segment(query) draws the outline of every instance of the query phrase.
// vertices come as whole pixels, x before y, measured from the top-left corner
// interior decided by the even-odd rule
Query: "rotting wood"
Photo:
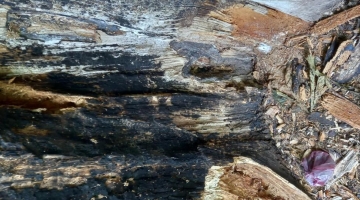
[[[290,183],[279,176],[270,169],[246,157],[235,157],[233,162],[227,166],[213,166],[209,171],[206,177],[206,181],[205,190],[203,194],[203,199],[207,200],[216,199],[245,199],[249,197],[265,199],[267,200],[276,199],[311,200],[308,196]]]
[[[10,84],[7,82],[0,82],[0,101],[1,105],[18,106],[23,108],[34,109],[39,109],[43,108],[48,111],[53,112],[64,108],[75,107],[82,107],[86,105],[86,98],[79,96],[73,96],[67,95],[57,94],[50,92],[41,91],[37,91],[32,88],[28,86],[15,84]]]
[[[323,97],[321,101],[321,105],[326,109],[330,112],[329,113],[338,119],[343,121],[355,128],[360,128],[360,108],[355,104],[348,100],[344,98],[341,98],[332,94],[328,93],[323,96]]]
[[[311,33],[319,35],[326,33],[340,25],[344,24],[345,23],[350,20],[360,16],[360,5],[354,7],[334,15],[330,17],[320,21],[315,24],[312,28]]]
[[[240,38],[246,36],[253,39],[265,39],[270,40],[278,36],[286,29],[288,33],[287,34],[293,35],[301,33],[308,29],[310,26],[310,24],[300,19],[286,14],[282,12],[267,8],[258,6],[237,4],[237,5],[231,7],[222,11],[222,14],[211,12],[210,15],[211,16],[226,22],[233,24],[235,28],[232,34]]]
[[[344,83],[348,83],[350,81],[360,73],[360,69],[359,71],[360,65],[360,45],[358,44],[353,48],[355,48],[352,54],[348,60],[340,67],[338,67],[332,77],[334,81],[335,81],[342,84]]]
[[[344,64],[352,54],[354,50],[353,42],[352,40],[349,40],[342,42],[338,48],[338,49],[333,57],[330,61],[326,63],[324,70],[323,68],[323,73],[327,74],[328,77],[331,77],[333,71],[338,67]]]
[[[266,91],[261,85],[253,81],[254,67],[257,67],[257,80],[267,84],[267,80],[283,81],[283,67],[296,56],[301,64],[302,51],[282,47],[282,42],[287,35],[297,34],[307,30],[307,25],[301,20],[262,6],[237,4],[233,1],[193,1],[185,3],[177,0],[139,1],[61,1],[56,2],[32,0],[15,3],[5,0],[7,6],[0,10],[0,37],[1,79],[16,86],[29,86],[39,93],[47,91],[51,94],[87,98],[87,106],[76,108],[71,106],[72,112],[56,114],[43,112],[36,105],[32,111],[8,104],[0,108],[0,140],[1,156],[0,169],[6,173],[0,181],[0,194],[9,199],[35,196],[39,199],[49,199],[49,193],[66,198],[88,199],[102,195],[106,198],[133,199],[156,199],[169,198],[196,199],[203,190],[207,171],[212,166],[223,166],[232,162],[232,157],[245,155],[256,159],[290,181],[296,183],[287,171],[298,167],[291,164],[298,159],[292,155],[285,169],[280,155],[264,122],[264,112],[261,102],[269,102],[264,98]],[[296,146],[308,143],[307,137],[299,139],[288,133],[287,126],[292,128],[281,107],[276,116],[281,126],[284,144],[289,138],[289,145]],[[301,115],[293,113],[293,122],[302,122]],[[300,152],[290,147],[280,153],[286,156],[289,150]],[[279,74],[268,79],[266,72]],[[59,158],[48,156],[44,154],[60,154]],[[280,148],[287,145],[275,144]],[[29,152],[37,156],[28,156]]]
[[[46,1],[35,0],[30,3],[14,4],[3,11],[0,20],[4,21],[5,32],[2,36],[0,78],[7,84],[3,87],[17,87],[6,93],[25,88],[32,95],[23,97],[19,95],[2,97],[6,100],[0,108],[0,147],[5,158],[0,161],[0,169],[13,172],[0,180],[0,196],[26,198],[29,193],[19,193],[17,189],[24,189],[36,195],[38,199],[49,199],[45,192],[52,191],[65,198],[89,199],[100,194],[106,198],[123,199],[166,199],[171,198],[196,199],[203,190],[207,169],[213,165],[231,162],[227,155],[241,155],[251,152],[250,156],[258,157],[277,173],[294,183],[295,181],[279,161],[280,157],[268,136],[260,108],[263,95],[262,88],[251,88],[252,73],[256,59],[253,47],[234,40],[231,34],[233,28],[232,24],[208,16],[207,12],[228,7],[228,3],[213,2],[209,10],[203,9],[203,2],[194,1],[184,6],[182,1],[167,0],[148,2],[91,1],[88,5],[85,1],[73,1],[50,4]],[[50,95],[50,101],[60,97],[77,97],[86,99],[86,105],[78,107],[70,112],[42,112],[42,107],[48,108],[52,106],[61,107],[57,104],[46,107],[45,102],[36,102],[44,95]],[[75,157],[67,159],[46,159],[45,154],[70,155]],[[92,170],[74,174],[74,168],[86,168]],[[29,152],[36,156],[27,156],[28,162],[20,156]],[[118,176],[106,177],[101,175],[115,172]],[[23,163],[22,167],[11,170],[19,162]],[[79,194],[72,194],[73,188],[79,189]],[[45,165],[35,166],[38,161]],[[113,34],[110,29],[119,31]],[[44,10],[38,10],[40,4]]]

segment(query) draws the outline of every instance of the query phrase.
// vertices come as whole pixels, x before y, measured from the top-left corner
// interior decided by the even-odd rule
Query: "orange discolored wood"
[[[320,21],[314,25],[312,29],[312,33],[317,34],[323,34],[335,28],[340,25],[345,23],[350,20],[360,16],[360,5],[359,5],[352,8],[339,13],[334,15],[330,17]]]
[[[271,40],[272,38],[280,33],[289,34],[296,34],[305,32],[311,26],[308,22],[281,12],[270,9],[238,4],[227,9],[222,12],[226,15],[223,15],[212,13],[212,16],[235,25],[235,28],[232,35],[239,36],[247,36],[253,38],[257,38]]]

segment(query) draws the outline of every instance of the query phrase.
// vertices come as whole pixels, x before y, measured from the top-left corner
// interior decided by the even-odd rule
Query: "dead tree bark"
[[[109,1],[95,0],[72,1],[2,0],[0,11],[0,57],[1,61],[0,110],[0,170],[2,174],[0,180],[0,196],[5,199],[88,199],[92,198],[125,199],[192,199],[201,197],[207,172],[212,165],[223,165],[232,161],[233,156],[248,156],[267,166],[291,182],[295,182],[288,171],[281,163],[281,158],[270,136],[269,128],[264,123],[262,106],[265,90],[255,80],[252,74],[257,58],[256,54],[258,50],[252,42],[238,39],[240,31],[216,11],[236,4],[231,1],[175,1],[171,0],[151,1]],[[299,21],[303,27],[307,27],[306,22]]]

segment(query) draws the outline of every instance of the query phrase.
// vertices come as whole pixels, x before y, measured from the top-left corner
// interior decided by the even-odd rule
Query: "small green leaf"
[[[287,101],[290,100],[291,100],[291,98],[285,94],[279,91],[275,90],[273,90],[272,93],[274,100],[282,106],[284,106]]]

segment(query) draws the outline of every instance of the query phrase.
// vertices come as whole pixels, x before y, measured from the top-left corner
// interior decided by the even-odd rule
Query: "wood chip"
[[[10,84],[17,78],[15,77],[11,78],[8,82],[8,84]]]
[[[298,144],[299,143],[298,139],[294,138],[296,139],[291,140],[290,143],[292,145]]]
[[[350,189],[342,185],[340,185],[338,190],[337,191],[342,197],[342,199],[349,199],[358,200],[358,198],[352,193]]]
[[[280,110],[279,109],[277,106],[271,106],[266,112],[265,114],[273,118],[273,116],[274,118],[276,114],[279,113]]]
[[[316,144],[316,139],[312,138],[311,137],[308,141],[308,145],[311,147],[314,147]]]
[[[319,137],[319,141],[323,142],[323,140],[324,142],[327,137],[327,134],[325,132],[321,132]]]
[[[335,55],[326,65],[323,71],[323,73],[328,73],[326,74],[330,77],[332,73],[336,68],[338,66],[340,66],[344,64],[348,59],[353,52],[352,50],[354,47],[350,46],[352,45],[353,41],[352,40],[348,40],[343,42],[342,42],[338,48]],[[353,47],[351,48],[349,48],[349,46]]]
[[[360,108],[356,105],[350,101],[344,98],[341,98],[332,94],[327,93],[329,94],[325,94],[321,102],[321,105],[330,112],[330,114],[334,116],[336,118],[345,122],[355,128],[360,128]]]
[[[301,87],[300,85],[300,90],[299,95],[300,93],[300,100],[302,101],[306,101],[308,98],[306,93],[306,89],[304,85],[302,85]]]
[[[313,34],[317,34],[320,35],[325,33],[335,28],[340,25],[345,23],[350,20],[360,16],[360,5],[359,5],[352,8],[339,13],[334,15],[330,17],[320,21],[313,26],[311,31]]]
[[[287,125],[285,124],[280,124],[280,125],[276,127],[276,128],[279,133],[282,132],[283,128]]]
[[[329,188],[345,174],[352,171],[353,169],[354,168],[358,166],[358,150],[350,150],[347,154],[336,166],[334,170],[334,174],[332,179],[327,182],[326,187],[327,188]]]
[[[276,118],[278,122],[278,124],[283,124],[284,122],[284,120],[278,115],[276,115]]]
[[[352,180],[356,178],[355,176],[357,171],[357,168],[353,168],[351,172],[350,171],[348,176],[350,180]]]
[[[333,160],[337,163],[341,157],[341,156],[338,152],[333,149],[329,149],[329,153]]]
[[[320,190],[317,195],[317,198],[322,199],[324,196],[323,192],[324,191]]]

